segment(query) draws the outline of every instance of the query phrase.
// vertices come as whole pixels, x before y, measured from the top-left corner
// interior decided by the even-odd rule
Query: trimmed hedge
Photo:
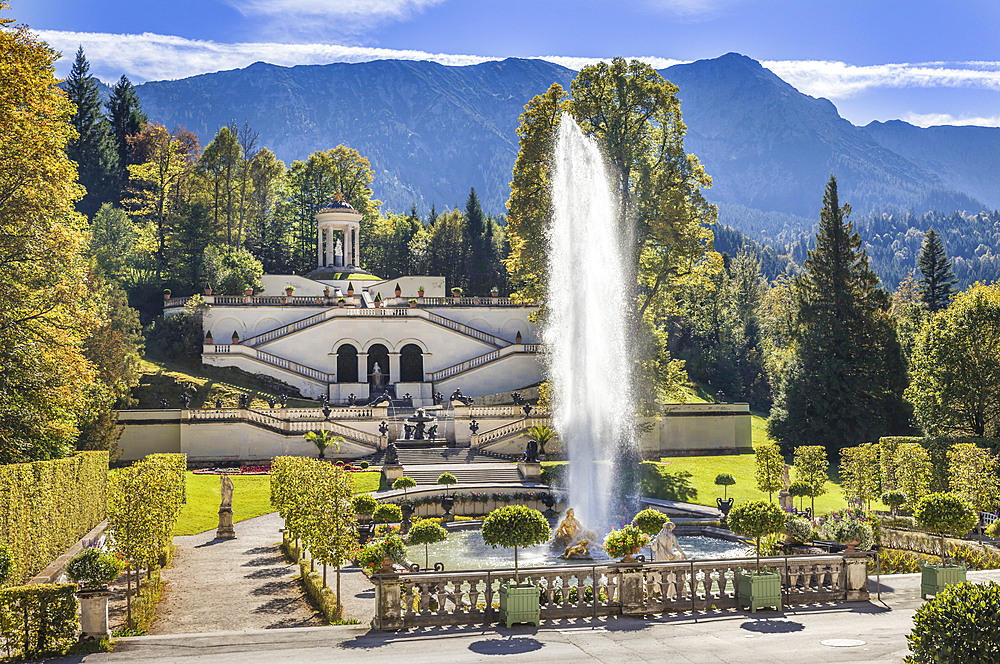
[[[996,608],[1000,601],[1000,585],[991,582],[987,584],[960,583],[948,586],[918,609],[914,618],[914,629],[907,637],[911,654],[904,659],[909,664],[996,662],[1000,659],[1000,622],[997,618]]]
[[[106,514],[106,492],[109,458],[108,451],[82,452],[67,458],[21,464],[0,465],[0,540],[10,551],[12,565],[6,584],[17,586],[24,584],[104,519]]]
[[[304,558],[299,560],[301,578],[306,589],[319,607],[328,622],[333,623],[342,620],[342,616],[337,614],[337,602],[336,593],[328,586],[324,587],[322,572],[318,571],[310,571],[310,559]]]
[[[13,587],[0,590],[0,630],[3,652],[8,658],[26,658],[45,653],[62,653],[76,642],[79,629],[78,604],[75,594],[76,584],[39,584],[30,586]]]

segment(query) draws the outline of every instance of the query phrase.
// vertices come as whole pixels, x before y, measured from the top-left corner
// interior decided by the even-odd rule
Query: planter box
[[[531,623],[538,627],[540,622],[539,591],[534,585],[522,586],[501,585],[499,593],[500,597],[500,614],[501,622],[505,622],[508,628],[515,623]]]
[[[958,583],[965,582],[967,569],[964,564],[958,565],[925,564],[922,569],[921,584],[921,598],[926,599],[927,594],[936,595],[948,585]]]
[[[781,574],[776,572],[757,574],[752,571],[745,571],[741,570],[736,573],[736,584],[738,604],[740,608],[746,607],[754,614],[758,608],[773,607],[780,612],[782,608],[781,597]]]

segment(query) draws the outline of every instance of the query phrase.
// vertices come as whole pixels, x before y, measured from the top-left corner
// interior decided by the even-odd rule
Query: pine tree
[[[953,286],[958,282],[952,270],[952,262],[948,257],[939,234],[930,228],[926,233],[918,260],[918,267],[922,275],[920,281],[920,298],[927,310],[932,313],[947,308],[951,297]]]
[[[906,379],[905,365],[895,331],[888,314],[889,300],[871,266],[849,219],[850,206],[839,204],[836,180],[833,176],[827,185],[815,250],[808,251],[807,272],[794,281],[797,302],[796,322],[793,333],[794,355],[785,367],[767,429],[788,450],[801,444],[822,444],[830,451],[906,429],[909,417],[902,395]]]
[[[103,203],[112,201],[116,196],[115,186],[118,161],[115,145],[111,137],[108,124],[101,112],[100,94],[97,79],[89,73],[89,65],[81,46],[76,54],[76,58],[66,84],[67,97],[77,107],[70,121],[79,136],[67,146],[67,155],[78,164],[78,180],[88,192],[76,206],[78,211],[92,217]]]
[[[489,268],[491,263],[490,256],[492,247],[487,245],[485,235],[487,222],[474,187],[472,187],[466,202],[465,214],[464,241],[467,248],[465,274],[468,295],[485,295],[489,286],[486,282]]]
[[[128,165],[138,163],[132,157],[126,137],[139,133],[148,120],[147,116],[142,112],[140,101],[134,87],[126,76],[122,75],[119,81],[112,90],[111,97],[105,105],[109,124],[117,155],[116,186],[120,192],[128,181]]]

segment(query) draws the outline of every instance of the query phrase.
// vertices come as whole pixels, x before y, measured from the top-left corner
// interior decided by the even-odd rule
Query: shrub
[[[796,480],[789,485],[789,494],[794,498],[800,498],[809,497],[811,494],[813,489],[807,482],[800,480]],[[800,509],[802,502],[800,499]]]
[[[910,664],[926,664],[972,662],[1000,662],[1000,624],[997,620],[996,607],[1000,605],[1000,585],[991,582],[983,585],[967,583],[954,584],[946,587],[932,599],[923,604],[915,613],[913,630],[907,637],[911,655],[904,660]]]
[[[736,480],[732,474],[726,473],[721,473],[716,476],[714,483],[715,485],[724,487],[724,499],[728,499],[727,493],[728,487],[736,484]]]
[[[569,468],[569,464],[559,464],[543,466],[541,473],[541,482],[549,486],[565,486],[568,476]]]
[[[666,515],[652,508],[648,508],[639,512],[633,519],[632,523],[642,532],[651,536],[656,535],[662,528],[664,524],[670,520]]]
[[[457,479],[451,472],[446,472],[441,474],[437,480],[437,484],[447,486],[453,485],[458,483]]]
[[[812,537],[812,525],[809,520],[801,517],[790,515],[786,520],[784,532],[790,537],[800,542],[804,542],[811,541]]]
[[[378,506],[378,502],[375,498],[368,494],[358,494],[353,496],[351,502],[353,511],[359,515],[372,515]]]
[[[78,604],[74,594],[77,587],[73,584],[37,585],[7,588],[0,591],[0,631],[6,644],[7,654],[14,659],[23,658],[27,659],[34,655],[51,652],[62,652],[76,641],[79,624],[77,613]]]
[[[987,570],[1000,569],[1000,556],[987,547],[982,550],[978,550],[969,546],[957,546],[952,553],[952,559],[963,563],[968,570]]]
[[[366,470],[368,469],[370,465],[368,461],[363,461],[359,463],[362,470]]]
[[[848,544],[852,542],[857,542],[857,548],[863,550],[870,550],[874,542],[874,534],[871,526],[867,522],[852,520],[845,520],[834,523],[831,529],[831,532],[835,540],[843,544]]]
[[[243,295],[245,288],[251,288],[255,291],[259,291],[261,287],[260,279],[263,273],[263,264],[250,253],[246,248],[231,249],[210,245],[203,251],[203,269],[207,280],[215,285],[217,295]]]
[[[896,574],[917,573],[921,571],[921,560],[911,552],[898,550],[882,549],[879,554],[881,559],[880,566],[880,574]],[[876,572],[876,567],[870,563],[869,566],[872,573]]]
[[[551,537],[551,528],[541,513],[537,510],[518,505],[502,507],[491,512],[483,522],[482,535],[485,542],[493,547],[515,548],[515,582],[519,582],[517,547],[531,546],[545,542]]]
[[[899,507],[906,503],[906,496],[904,492],[897,489],[884,492],[881,496],[881,500],[885,505],[889,506],[892,514],[895,518]]]
[[[649,545],[649,536],[638,527],[630,524],[609,533],[604,540],[603,549],[613,558],[621,558],[635,554],[643,547]]]
[[[377,523],[393,523],[402,521],[402,515],[400,506],[395,504],[385,503],[377,506],[373,512],[373,520]]]
[[[195,309],[186,309],[182,312],[170,316],[157,318],[144,329],[146,355],[153,359],[176,361],[189,366],[200,366],[203,348],[202,311]]]
[[[1000,520],[998,520],[993,522],[993,523],[986,527],[985,532],[986,535],[993,539],[998,539],[1000,536]]]
[[[962,536],[977,523],[977,516],[967,502],[959,494],[942,492],[929,494],[923,497],[918,501],[914,514],[917,523],[931,532],[940,536],[942,562],[946,562],[947,554],[945,539],[946,535]]]
[[[734,532],[755,538],[755,549],[757,560],[757,572],[760,573],[761,538],[781,532],[785,524],[786,517],[784,512],[775,504],[759,500],[744,502],[733,508],[727,518],[727,523]]]
[[[94,548],[86,548],[71,558],[66,567],[66,573],[70,580],[82,586],[83,589],[102,589],[115,580],[124,568],[124,560],[110,552]]]
[[[6,545],[10,561],[6,583],[17,585],[25,583],[105,518],[109,455],[107,451],[83,452],[68,458],[30,463],[0,465],[0,543]]]
[[[1,588],[9,577],[12,569],[12,557],[6,545],[0,542],[0,586]]]

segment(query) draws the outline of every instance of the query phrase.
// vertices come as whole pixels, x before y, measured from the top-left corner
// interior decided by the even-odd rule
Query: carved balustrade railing
[[[520,582],[536,584],[540,592],[540,617],[544,620],[590,616],[651,615],[666,612],[730,608],[738,606],[735,576],[741,570],[753,570],[757,564],[753,558],[645,563],[609,563],[520,569]],[[373,577],[376,585],[376,629],[396,629],[428,625],[465,624],[487,624],[499,620],[499,589],[501,584],[513,581],[514,569],[378,574]],[[781,574],[784,605],[861,601],[868,599],[865,554],[830,555],[762,558],[761,564]]]

